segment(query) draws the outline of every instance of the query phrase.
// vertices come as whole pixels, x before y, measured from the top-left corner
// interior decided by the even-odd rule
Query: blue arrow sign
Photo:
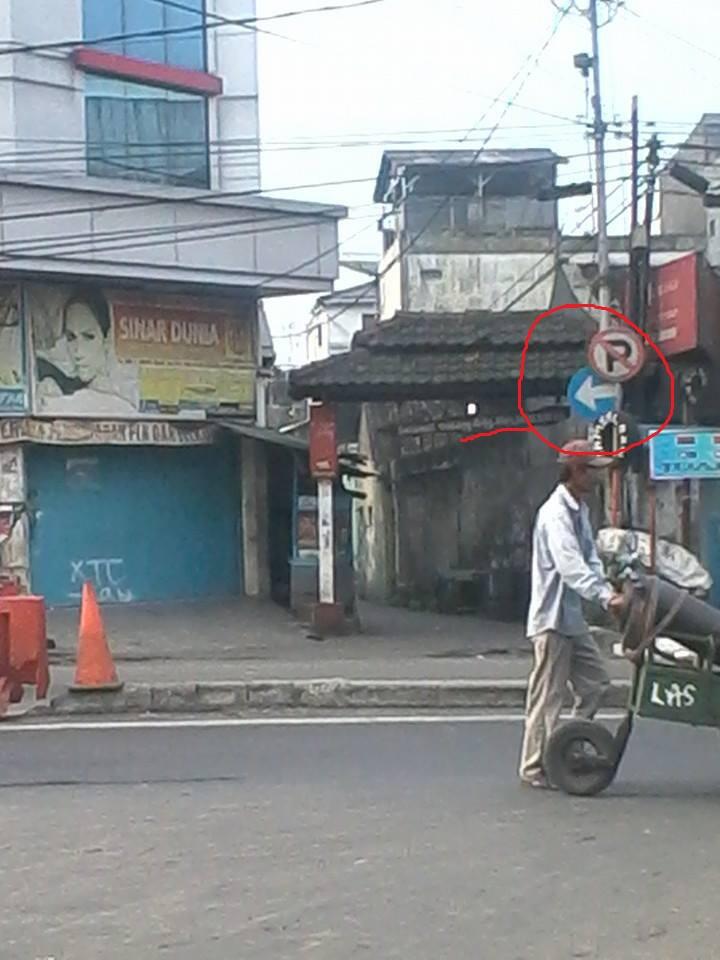
[[[600,378],[590,367],[583,367],[570,380],[568,385],[567,396],[572,412],[584,419],[593,421],[605,414],[618,409],[620,405],[621,397],[620,389],[617,384],[608,383]]]

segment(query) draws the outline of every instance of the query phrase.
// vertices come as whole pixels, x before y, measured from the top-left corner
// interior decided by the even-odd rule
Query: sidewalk
[[[501,623],[474,617],[419,613],[397,608],[361,604],[361,634],[317,641],[284,610],[270,603],[241,600],[195,604],[104,606],[104,620],[123,691],[117,694],[72,694],[67,691],[73,677],[78,611],[50,610],[47,630],[58,646],[51,654],[52,684],[48,703],[31,708],[33,712],[57,714],[170,712],[244,712],[249,710],[307,708],[478,709],[522,706],[530,663],[530,648],[520,624]],[[623,661],[610,660],[611,677],[620,683],[613,706],[625,701],[629,668]],[[24,713],[32,704],[26,700],[19,708]]]
[[[310,639],[307,629],[293,619],[285,609],[268,602],[239,599],[192,603],[117,605],[103,606],[102,611],[113,655],[117,661],[174,661],[243,662],[250,667],[264,663],[320,664],[327,660],[387,661],[427,659],[470,660],[479,655],[526,655],[529,649],[520,624],[507,624],[475,617],[412,612],[407,609],[360,604],[361,633],[322,641]],[[78,610],[59,608],[48,610],[48,633],[57,643],[56,659],[74,659],[77,638]]]

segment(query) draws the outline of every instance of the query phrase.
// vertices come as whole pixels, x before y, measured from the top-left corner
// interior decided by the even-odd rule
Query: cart
[[[720,728],[720,610],[660,578],[648,576],[637,576],[624,585],[625,604],[622,616],[622,652],[633,664],[633,675],[627,713],[615,733],[596,721],[572,720],[559,726],[548,739],[544,756],[544,766],[547,777],[554,786],[568,794],[586,796],[598,795],[613,782],[622,761],[636,716],[695,726]],[[670,637],[692,652],[693,663],[680,665],[663,657],[656,646],[657,637]]]

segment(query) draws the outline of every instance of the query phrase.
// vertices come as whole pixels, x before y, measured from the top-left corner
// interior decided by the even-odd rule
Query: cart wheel
[[[612,734],[602,724],[584,720],[575,720],[563,724],[556,729],[547,741],[544,756],[544,769],[550,782],[565,793],[581,796],[592,796],[600,793],[610,785],[616,773],[616,742]]]

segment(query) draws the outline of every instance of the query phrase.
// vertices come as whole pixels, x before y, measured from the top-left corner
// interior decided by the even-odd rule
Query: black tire
[[[616,741],[610,731],[599,723],[583,720],[573,720],[559,726],[548,739],[544,754],[544,769],[547,777],[554,786],[568,794],[579,796],[594,796],[606,789],[613,781],[616,770]]]

